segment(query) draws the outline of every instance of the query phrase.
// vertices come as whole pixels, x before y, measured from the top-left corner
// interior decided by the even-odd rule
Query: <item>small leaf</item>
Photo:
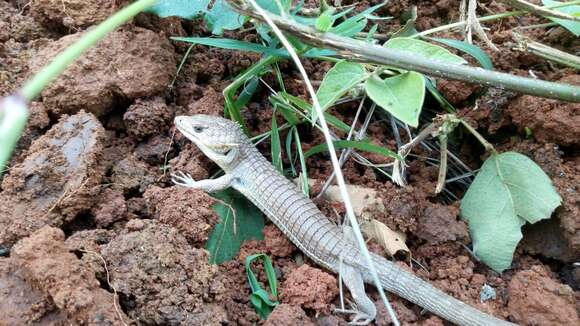
[[[513,151],[500,154],[494,154],[487,159],[461,202],[461,217],[468,221],[473,244],[474,254],[495,271],[500,272],[510,267],[515,249],[522,237],[521,228],[526,222],[534,223],[540,220],[549,218],[556,207],[560,205],[562,199],[555,190],[549,177],[529,158]]]
[[[352,88],[363,80],[364,80],[366,73],[364,66],[362,64],[345,61],[340,61],[333,66],[326,74],[316,94],[321,107],[323,111],[334,104],[335,101],[345,94]],[[316,120],[316,111],[312,110],[312,119],[314,123]]]
[[[390,113],[399,120],[414,127],[418,126],[419,117],[425,97],[425,81],[422,75],[412,71],[382,80],[375,75],[368,78],[365,84],[365,89],[369,97],[378,105]]]
[[[230,188],[213,195],[223,202],[214,204],[213,209],[218,215],[220,219],[219,223],[213,229],[206,244],[206,248],[210,253],[210,263],[220,264],[235,257],[239,251],[241,245],[245,240],[252,239],[263,239],[262,230],[264,226],[264,220],[263,216],[258,209],[240,194]]]
[[[385,224],[373,218],[362,223],[361,226],[362,230],[367,237],[375,239],[377,242],[385,251],[390,256],[394,256],[398,252],[403,252],[406,256],[410,252],[405,243],[406,237],[404,233],[393,231]]]
[[[545,17],[557,23],[571,32],[576,36],[580,36],[580,22],[557,18]],[[556,8],[552,9],[552,10],[568,14],[572,16],[579,17],[580,15],[580,5],[571,5],[564,7]],[[542,3],[547,6],[551,6],[555,5],[562,4],[562,2],[549,0],[542,0]]]
[[[245,262],[245,268],[252,293],[250,296],[250,301],[262,319],[267,319],[268,315],[271,313],[275,306],[279,304],[277,292],[277,281],[275,272],[270,258],[264,254],[255,254],[246,257]],[[271,292],[274,301],[270,300],[269,294],[265,290],[261,288],[260,284],[251,268],[252,261],[256,261],[259,259],[263,260],[264,269]]]
[[[480,65],[485,69],[489,70],[493,70],[493,64],[489,56],[479,47],[475,45],[466,42],[453,39],[439,38],[429,38],[429,39],[449,46],[468,54],[477,60]]]
[[[333,141],[335,149],[352,148],[393,158],[400,159],[400,156],[396,153],[390,150],[380,146],[371,143],[360,141],[352,141],[342,140],[340,141]],[[328,151],[328,146],[326,143],[322,143],[313,147],[304,154],[305,158],[307,158],[313,155],[323,152]]]
[[[319,17],[317,17],[315,24],[315,28],[319,31],[323,32],[327,32],[332,26],[334,22],[331,11],[326,10],[328,11],[323,12]]]
[[[186,19],[190,19],[200,15],[205,12],[208,6],[210,0],[197,0],[193,1],[189,0],[159,0],[152,6],[144,11],[148,12],[153,13],[162,18],[167,17],[173,16],[180,17]]]
[[[427,58],[454,64],[464,64],[468,61],[452,53],[443,47],[412,38],[400,37],[391,39],[384,44],[384,47],[408,52],[414,55],[418,55]]]

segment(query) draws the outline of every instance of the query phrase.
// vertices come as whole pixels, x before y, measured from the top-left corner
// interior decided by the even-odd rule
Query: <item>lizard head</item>
[[[195,144],[205,155],[223,168],[228,167],[238,158],[240,151],[246,137],[241,128],[236,122],[220,117],[200,114],[192,116],[177,116],[174,121],[178,130]]]

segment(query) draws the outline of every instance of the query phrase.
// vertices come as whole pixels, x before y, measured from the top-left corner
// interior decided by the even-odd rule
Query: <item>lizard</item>
[[[327,269],[341,274],[345,285],[349,290],[357,308],[351,322],[355,325],[366,325],[376,318],[376,307],[366,293],[364,283],[372,283],[371,275],[357,245],[350,234],[327,218],[305,194],[293,183],[277,171],[273,166],[258,150],[246,135],[238,123],[221,117],[199,114],[191,116],[177,116],[174,121],[176,128],[224,171],[224,175],[215,179],[195,180],[188,174],[183,172],[172,173],[172,181],[177,185],[201,190],[211,193],[231,187],[241,193],[263,212],[300,250],[316,263]],[[443,318],[459,325],[515,325],[482,312],[450,296],[394,263],[378,255],[372,254],[372,260],[377,269],[382,288],[414,303]]]

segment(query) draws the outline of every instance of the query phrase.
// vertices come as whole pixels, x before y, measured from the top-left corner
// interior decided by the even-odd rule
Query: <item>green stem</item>
[[[139,0],[122,9],[101,23],[96,27],[85,33],[85,35],[75,43],[56,56],[52,62],[44,68],[30,80],[26,82],[20,93],[27,101],[31,101],[53,80],[59,75],[75,60],[91,47],[103,38],[110,32],[156,2],[158,0]]]
[[[452,64],[427,58],[404,51],[386,48],[381,46],[329,33],[321,33],[312,28],[274,14],[268,14],[269,18],[280,28],[297,37],[302,41],[316,47],[335,49],[341,57],[351,60],[394,67],[402,69],[416,71],[431,76],[464,81],[477,84],[515,91],[521,93],[573,102],[580,102],[580,87],[567,84],[544,81],[463,65]],[[264,19],[248,7],[244,0],[226,0],[234,9],[242,14],[260,20]]]

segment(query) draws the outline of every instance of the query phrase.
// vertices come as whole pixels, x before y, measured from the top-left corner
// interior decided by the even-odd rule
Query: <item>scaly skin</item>
[[[265,213],[268,217],[297,247],[318,264],[335,272],[342,268],[345,283],[352,293],[360,311],[355,317],[354,324],[367,324],[376,316],[376,308],[364,292],[362,281],[372,284],[372,280],[357,246],[345,232],[322,214],[311,200],[305,196],[295,185],[276,171],[254,146],[236,123],[222,118],[204,115],[198,115],[190,117],[181,116],[175,119],[176,127],[191,140],[211,159],[223,169],[226,175],[214,180],[195,181],[185,174],[174,175],[174,181],[178,184],[211,192],[231,187],[239,191]],[[373,254],[372,258],[377,269],[382,286],[388,291],[392,292],[436,314],[445,319],[460,325],[514,325],[482,312],[446,294],[382,257]]]

